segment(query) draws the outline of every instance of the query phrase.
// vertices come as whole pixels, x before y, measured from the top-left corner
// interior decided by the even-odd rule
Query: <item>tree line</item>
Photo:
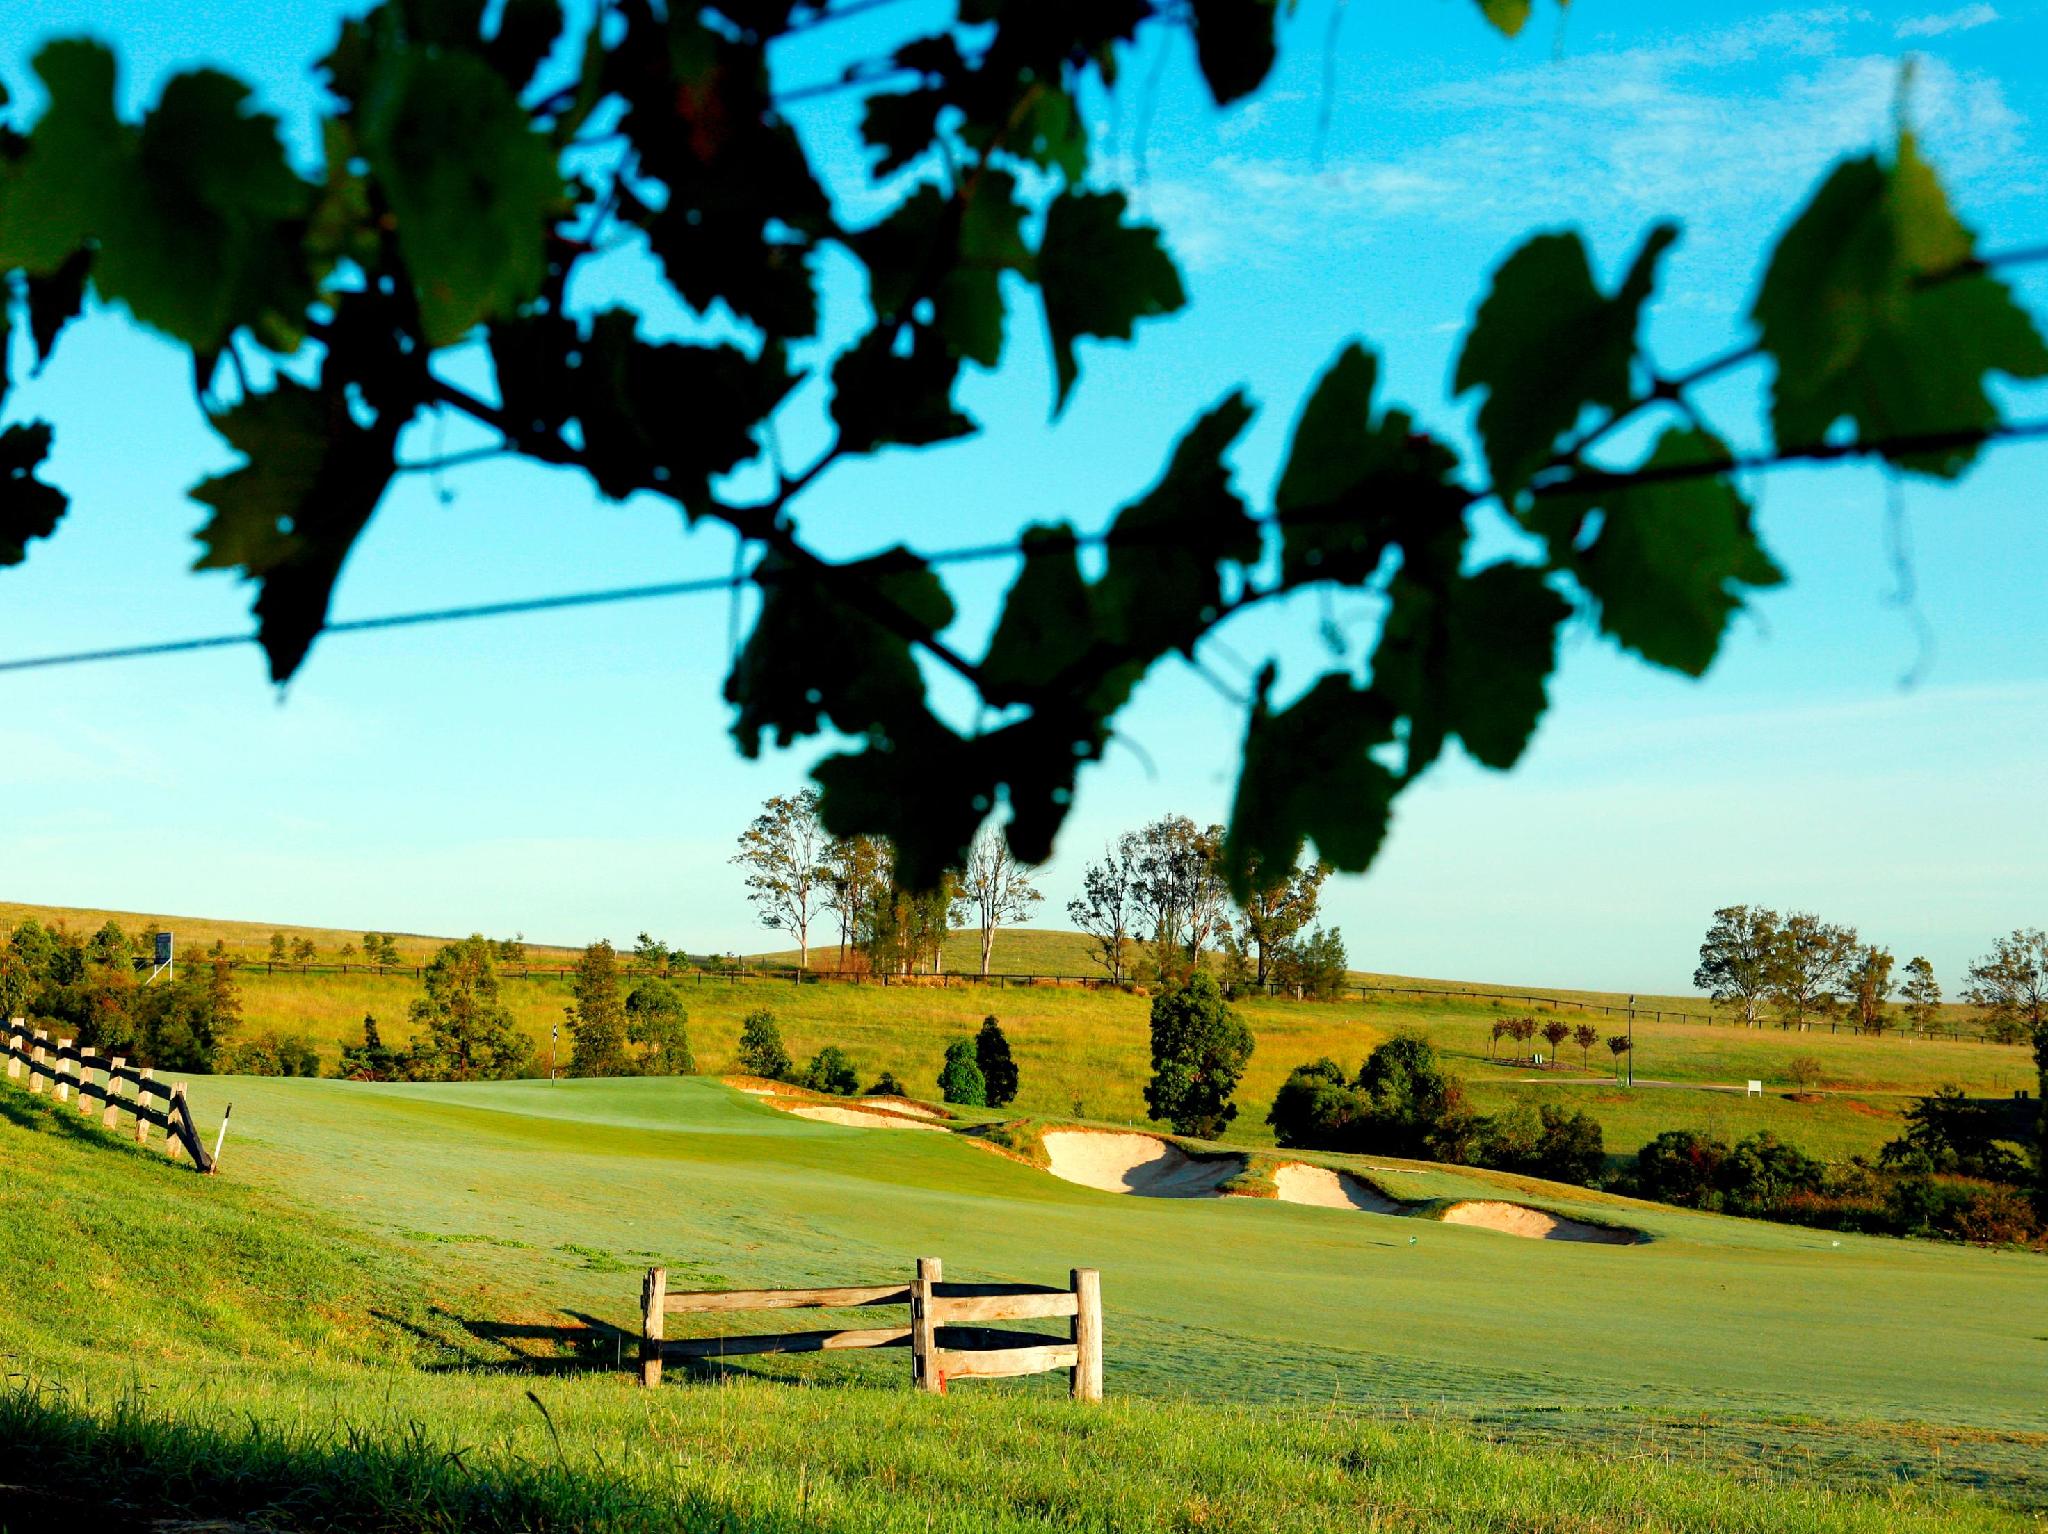
[[[1901,969],[1894,954],[1882,945],[1865,942],[1853,926],[1831,923],[1810,912],[1779,913],[1763,906],[1736,905],[1717,909],[1701,946],[1693,984],[1717,1002],[1737,1008],[1745,1026],[1761,1027],[1769,1017],[1782,1028],[1806,1028],[1818,1021],[1847,1024],[1860,1033],[1879,1034],[1900,1026],[1931,1033],[1939,1030],[1944,994],[1930,960],[1916,954]],[[2000,939],[1968,969],[1961,1000],[1983,1012],[1986,1036],[1999,1043],[2023,1043],[2040,1029],[2048,969],[2048,937],[2038,930],[2019,929]]]
[[[786,1083],[831,1096],[909,1097],[905,1085],[886,1069],[863,1091],[851,1059],[837,1045],[824,1045],[803,1068],[798,1068],[784,1044],[773,1012],[758,1008],[744,1018],[736,1061],[739,1071],[764,1080]],[[998,1018],[987,1015],[976,1035],[949,1042],[936,1083],[941,1099],[949,1104],[977,1107],[1005,1107],[1017,1098],[1021,1076]]]
[[[1186,816],[1170,815],[1117,837],[1083,871],[1081,891],[1066,905],[1070,920],[1089,940],[1091,956],[1113,984],[1178,985],[1199,969],[1214,971],[1227,994],[1274,990],[1329,1000],[1341,994],[1349,970],[1341,931],[1319,924],[1319,897],[1330,867],[1310,860],[1268,870],[1254,862],[1243,898],[1232,895],[1222,826],[1201,827]],[[979,932],[981,975],[990,974],[996,934],[1027,919],[1042,900],[1034,868],[1018,863],[998,828],[984,827],[962,866],[945,871],[935,887],[922,893],[898,881],[895,851],[884,837],[831,837],[820,822],[818,794],[808,789],[769,799],[740,836],[732,861],[744,869],[748,897],[765,927],[789,934],[808,968],[816,925],[837,920],[837,969],[900,974],[942,972],[944,939],[953,929]]]

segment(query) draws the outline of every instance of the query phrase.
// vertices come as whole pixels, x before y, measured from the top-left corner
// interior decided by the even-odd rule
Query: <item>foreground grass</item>
[[[478,1378],[316,1379],[281,1385],[222,1375],[200,1390],[79,1396],[23,1389],[0,1399],[0,1428],[28,1485],[86,1489],[83,1507],[194,1519],[233,1518],[300,1529],[725,1531],[1158,1530],[1716,1531],[2002,1531],[2040,1528],[2040,1519],[1957,1493],[1901,1486],[1883,1494],[1756,1481],[1681,1463],[1491,1446],[1454,1424],[1369,1422],[1337,1414],[1122,1401],[1091,1409],[1010,1390],[921,1399],[903,1387],[821,1389],[762,1383],[668,1387],[650,1396],[609,1380],[518,1382]]]
[[[1380,1243],[1368,1217],[1266,1206],[1171,1205],[1091,1194],[944,1137],[843,1130],[790,1119],[699,1082],[380,1091],[337,1084],[235,1082],[249,1136],[223,1176],[205,1180],[0,1082],[0,1291],[9,1296],[0,1529],[12,1534],[185,1520],[301,1530],[884,1531],[1023,1530],[2040,1531],[2048,1491],[1991,1455],[1957,1456],[2000,1494],[1989,1499],[1945,1483],[1946,1467],[1904,1456],[1899,1422],[1837,1429],[1870,1443],[1870,1464],[1816,1475],[1811,1460],[1749,1467],[1720,1439],[1671,1453],[1683,1425],[1617,1415],[1554,1433],[1361,1404],[1268,1405],[1244,1399],[1265,1357],[1299,1360],[1312,1331],[1429,1333],[1470,1364],[1507,1337],[1478,1297],[1519,1275],[1532,1299],[1598,1282],[1596,1263],[1659,1251],[1567,1251],[1446,1229],[1401,1259],[1437,1264],[1403,1279],[1383,1268],[1353,1297],[1331,1285]],[[961,1387],[941,1401],[909,1392],[901,1355],[804,1361],[790,1377],[725,1376],[643,1392],[611,1368],[604,1322],[628,1317],[638,1242],[707,1279],[865,1274],[879,1258],[887,1250],[940,1242],[965,1274],[1006,1271],[1055,1246],[1112,1272],[1112,1400],[1099,1410],[1065,1402],[1056,1379]],[[1917,1268],[1965,1308],[2027,1309],[1983,1286],[1995,1258],[1860,1243],[1827,1302],[1854,1307],[1874,1254],[1902,1253],[1883,1273],[1918,1311]],[[1808,1258],[1770,1229],[1677,1216],[1672,1228],[1755,1239],[1753,1258],[1725,1257],[1728,1281],[1799,1283]],[[1553,1397],[1589,1399],[1568,1377],[1610,1342],[1566,1315]],[[2048,1438],[2012,1430],[1984,1434],[2023,1462],[2044,1459]],[[1291,1332],[1253,1300],[1293,1295]],[[1699,1271],[1695,1263],[1637,1276],[1650,1290]],[[1145,1354],[1179,1354],[1179,1373],[1147,1373]],[[2004,1389],[1973,1359],[1971,1393]],[[1772,1430],[1721,1425],[1754,1445]],[[1823,1374],[1833,1343],[1808,1337]]]

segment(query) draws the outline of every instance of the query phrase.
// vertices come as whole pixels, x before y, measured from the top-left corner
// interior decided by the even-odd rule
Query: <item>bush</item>
[[[1605,1167],[1604,1137],[1599,1122],[1586,1112],[1544,1103],[1538,1110],[1518,1103],[1503,1113],[1475,1120],[1470,1159],[1478,1165],[1564,1182],[1591,1184]]]
[[[1353,1125],[1363,1108],[1360,1096],[1349,1084],[1342,1067],[1328,1057],[1294,1068],[1279,1090],[1266,1120],[1282,1149],[1340,1150],[1346,1148],[1353,1135]]]
[[[1151,1078],[1144,1091],[1150,1119],[1169,1123],[1176,1133],[1204,1138],[1215,1138],[1238,1112],[1231,1099],[1254,1048],[1253,1036],[1237,1014],[1226,1005],[1214,977],[1198,972],[1183,984],[1154,997],[1151,1007]]]
[[[1948,1086],[1920,1100],[1907,1113],[1905,1135],[1886,1143],[1879,1154],[1883,1165],[1907,1173],[1942,1173],[2012,1186],[2024,1186],[2030,1171],[2008,1102],[1971,1100],[1958,1087]]]
[[[746,1074],[777,1081],[789,1080],[793,1063],[783,1044],[773,1013],[765,1009],[758,1009],[747,1014],[743,1021],[737,1059],[740,1070]]]
[[[1822,1164],[1764,1130],[1738,1141],[1720,1168],[1718,1180],[1725,1210],[1739,1214],[1762,1215],[1776,1208],[1791,1195],[1821,1192],[1825,1176]]]
[[[859,1080],[851,1062],[839,1047],[827,1045],[812,1058],[801,1079],[801,1084],[812,1091],[850,1097],[859,1094]]]
[[[938,1082],[944,1102],[978,1107],[987,1106],[987,1085],[976,1056],[976,1042],[972,1039],[960,1039],[949,1045]]]
[[[693,1075],[697,1069],[687,1030],[687,1012],[676,989],[664,980],[648,979],[636,985],[625,1000],[626,1038],[642,1051],[635,1065],[640,1073],[651,1075]]]
[[[985,1017],[975,1041],[977,1063],[984,1078],[986,1093],[986,1106],[993,1108],[1005,1106],[1015,1100],[1019,1087],[1019,1072],[997,1018],[992,1015]]]
[[[1355,1084],[1366,1100],[1357,1130],[1360,1150],[1456,1163],[1469,1160],[1478,1124],[1466,1105],[1461,1082],[1443,1068],[1432,1046],[1422,1037],[1403,1034],[1380,1044],[1366,1059]]]
[[[1628,1182],[1639,1197],[1691,1208],[1716,1209],[1720,1208],[1719,1172],[1729,1153],[1726,1143],[1686,1130],[1674,1130],[1661,1133],[1637,1152]]]
[[[1293,992],[1304,999],[1335,1000],[1342,997],[1348,978],[1348,960],[1340,929],[1318,928],[1279,945],[1273,968],[1273,980],[1280,990]]]
[[[1786,1071],[1793,1083],[1803,1091],[1809,1091],[1824,1078],[1825,1067],[1822,1061],[1812,1056],[1797,1056],[1788,1061]]]
[[[892,1072],[884,1070],[864,1095],[878,1097],[886,1096],[906,1097],[907,1093]]]
[[[319,1057],[311,1042],[301,1035],[281,1035],[272,1029],[236,1045],[228,1058],[228,1069],[235,1074],[268,1077],[313,1077],[319,1075]]]

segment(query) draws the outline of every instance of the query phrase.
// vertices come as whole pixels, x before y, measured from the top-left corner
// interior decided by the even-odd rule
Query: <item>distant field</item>
[[[1327,1054],[1353,1070],[1374,1044],[1404,1028],[1425,1033],[1453,1058],[1483,1108],[1517,1096],[1561,1095],[1602,1119],[1611,1152],[1627,1153],[1664,1128],[1686,1127],[1733,1131],[1766,1126],[1820,1155],[1870,1154],[1894,1134],[1910,1097],[1951,1081],[1977,1094],[2006,1094],[2035,1082],[2031,1056],[2025,1047],[1637,1022],[1637,1075],[1694,1086],[1764,1079],[1772,1094],[1760,1102],[1721,1092],[1639,1089],[1631,1095],[1597,1085],[1610,1079],[1604,1048],[1585,1072],[1568,1045],[1565,1068],[1543,1074],[1493,1065],[1487,1059],[1490,1024],[1505,1011],[1477,1001],[1396,998],[1327,1004],[1258,999],[1241,1007],[1259,1043],[1238,1098],[1241,1110],[1229,1138],[1249,1144],[1271,1141],[1264,1118],[1276,1089],[1294,1066]],[[845,1048],[866,1081],[887,1068],[918,1090],[931,1090],[948,1041],[971,1033],[988,1012],[1000,1016],[1022,1069],[1022,1110],[1142,1123],[1148,1057],[1148,1000],[1127,994],[1049,986],[979,989],[704,979],[681,982],[697,1058],[706,1070],[730,1067],[744,1014],[762,1006],[775,1012],[792,1054],[801,1061],[828,1043]],[[306,1033],[330,1062],[372,1013],[389,1039],[408,1037],[407,1011],[422,988],[411,976],[243,974],[246,1027]],[[566,980],[507,980],[502,996],[547,1063],[549,1029],[561,1023],[572,995]],[[1789,1102],[1788,1061],[1799,1054],[1822,1060],[1827,1095],[1818,1103]],[[566,1031],[558,1059],[569,1057]]]
[[[197,917],[161,912],[143,912],[52,906],[0,901],[0,930],[9,930],[27,919],[88,935],[111,919],[132,936],[155,925],[170,929],[177,939],[180,957],[192,957],[222,941],[238,957],[258,958],[267,952],[272,935],[281,932],[289,943],[305,936],[315,942],[322,962],[333,963],[344,943],[360,947],[365,931],[386,932],[381,927],[349,930]],[[448,938],[417,934],[389,933],[406,962],[418,964],[430,959]],[[572,956],[575,950],[528,944],[534,955]],[[489,934],[501,938],[512,934]]]

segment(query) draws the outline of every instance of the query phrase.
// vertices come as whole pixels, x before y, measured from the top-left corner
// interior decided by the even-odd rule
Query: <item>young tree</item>
[[[1239,1016],[1226,1005],[1214,977],[1198,972],[1181,985],[1160,993],[1151,1001],[1151,1078],[1144,1091],[1150,1119],[1168,1122],[1176,1133],[1214,1139],[1238,1113],[1232,1097],[1254,1048],[1254,1038]]]
[[[808,1089],[820,1093],[850,1097],[859,1094],[858,1077],[850,1060],[838,1046],[828,1045],[817,1052],[809,1063],[801,1079],[801,1084]]]
[[[957,925],[970,919],[978,925],[980,936],[980,973],[986,977],[990,972],[993,940],[998,929],[1023,922],[1043,897],[1032,883],[1032,871],[1012,857],[1004,831],[991,825],[984,825],[972,844],[956,893]]]
[[[788,1080],[793,1064],[783,1044],[773,1013],[765,1009],[758,1009],[748,1013],[743,1020],[738,1052],[738,1064],[742,1073],[770,1080]]]
[[[272,963],[288,963],[289,954],[288,941],[282,932],[274,932],[269,941],[268,956]]]
[[[974,1039],[960,1039],[949,1044],[938,1082],[943,1100],[948,1103],[970,1106],[987,1106],[986,1081],[977,1062],[976,1045]]]
[[[1572,1031],[1572,1040],[1582,1049],[1582,1068],[1589,1068],[1590,1049],[1601,1040],[1597,1030],[1590,1023],[1580,1023]]]
[[[1513,1021],[1506,1019],[1497,1019],[1491,1024],[1489,1046],[1489,1059],[1497,1058],[1497,1048],[1499,1041],[1504,1037],[1513,1035]]]
[[[1155,949],[1155,961],[1162,983],[1170,986],[1195,972],[1226,921],[1230,907],[1228,889],[1220,868],[1223,827],[1199,828],[1186,816],[1166,816],[1139,832],[1133,902],[1141,930],[1150,931]]]
[[[384,964],[383,953],[383,946],[386,940],[382,935],[375,932],[366,932],[363,936],[363,944],[362,951],[365,962],[380,965]]]
[[[1737,905],[1716,910],[1700,951],[1692,984],[1716,1002],[1739,1006],[1745,1027],[1759,1027],[1761,1011],[1774,986],[1780,950],[1780,923],[1778,914],[1765,908]]]
[[[1510,1033],[1520,1046],[1528,1046],[1536,1036],[1537,1024],[1532,1015],[1510,1020]]]
[[[1836,993],[1847,986],[1849,973],[1861,947],[1855,928],[1825,923],[1812,913],[1793,912],[1784,919],[1771,968],[1770,997],[1781,1013],[1780,1027],[1804,1027],[1811,1016],[1829,1016],[1836,1004]]]
[[[1343,994],[1348,975],[1348,959],[1339,928],[1316,928],[1311,932],[1291,938],[1279,946],[1273,955],[1272,976],[1281,989],[1291,992],[1300,998],[1323,1001],[1339,999]]]
[[[1083,868],[1082,892],[1068,902],[1067,912],[1074,925],[1091,939],[1092,957],[1107,970],[1113,985],[1123,985],[1126,958],[1136,916],[1139,845],[1137,835],[1126,832],[1107,845],[1103,859]]]
[[[1615,1079],[1619,1080],[1621,1076],[1621,1065],[1622,1057],[1632,1052],[1632,1039],[1626,1034],[1607,1037],[1606,1044],[1613,1059]]]
[[[303,970],[317,959],[317,945],[308,937],[301,936],[292,943],[292,961]]]
[[[1571,1028],[1559,1018],[1554,1016],[1541,1027],[1542,1035],[1551,1048],[1551,1063],[1555,1063],[1556,1052],[1566,1038],[1570,1036]]]
[[[1329,865],[1319,862],[1302,864],[1269,872],[1253,857],[1247,868],[1248,893],[1236,905],[1237,931],[1233,934],[1237,949],[1249,959],[1250,979],[1263,991],[1283,950],[1317,918],[1320,889],[1330,873]]]
[[[402,965],[403,958],[392,935],[386,934],[380,939],[379,963],[385,966],[394,967]]]
[[[607,939],[587,945],[579,960],[573,984],[574,1004],[567,1009],[567,1020],[574,1042],[569,1072],[578,1076],[615,1076],[631,1073],[626,1051],[627,1021],[621,994],[616,951]]]
[[[1907,962],[1901,993],[1907,1015],[1912,1025],[1923,1032],[1930,1032],[1939,1017],[1943,994],[1930,961],[1923,956],[1916,956]]]
[[[413,1073],[425,1079],[453,1080],[506,1079],[521,1075],[531,1058],[532,1042],[516,1028],[510,1010],[502,1004],[492,944],[479,933],[443,946],[424,970],[425,996],[411,1004],[410,1014],[415,1033],[411,1054]]]
[[[1858,1033],[1881,1034],[1892,1022],[1884,1007],[1895,985],[1891,977],[1895,959],[1889,951],[1875,945],[1866,945],[1858,950],[1846,971],[1852,1016]]]
[[[525,963],[527,952],[522,933],[516,933],[512,938],[495,940],[493,946],[497,959],[503,963]]]
[[[636,984],[625,1000],[625,1020],[627,1041],[642,1050],[636,1069],[647,1075],[694,1075],[696,1067],[687,1029],[687,1012],[676,989],[665,980],[649,979]]]
[[[129,941],[118,924],[109,920],[87,941],[87,962],[98,965],[119,965],[126,967],[130,952]]]
[[[357,956],[357,949],[353,941],[344,941],[338,951],[338,958],[344,965]]]
[[[1803,1055],[1788,1060],[1786,1068],[1787,1074],[1802,1092],[1809,1091],[1824,1078],[1825,1064],[1815,1056]]]
[[[1003,1107],[1015,1100],[1019,1085],[1019,1072],[1012,1056],[1009,1044],[996,1016],[985,1017],[975,1040],[976,1061],[984,1079],[986,1090],[986,1107]]]
[[[810,927],[825,893],[825,835],[818,819],[819,794],[808,787],[793,795],[771,797],[738,839],[738,850],[730,861],[745,868],[748,894],[764,927],[788,932],[799,944],[799,967],[808,967]]]
[[[341,1079],[374,1082],[386,1082],[400,1079],[404,1072],[404,1063],[398,1052],[384,1044],[376,1017],[372,1014],[365,1014],[362,1026],[362,1043],[354,1045],[342,1043],[336,1074]]]
[[[664,971],[670,962],[671,952],[667,945],[655,939],[644,930],[638,934],[633,954],[635,962],[651,970]]]

